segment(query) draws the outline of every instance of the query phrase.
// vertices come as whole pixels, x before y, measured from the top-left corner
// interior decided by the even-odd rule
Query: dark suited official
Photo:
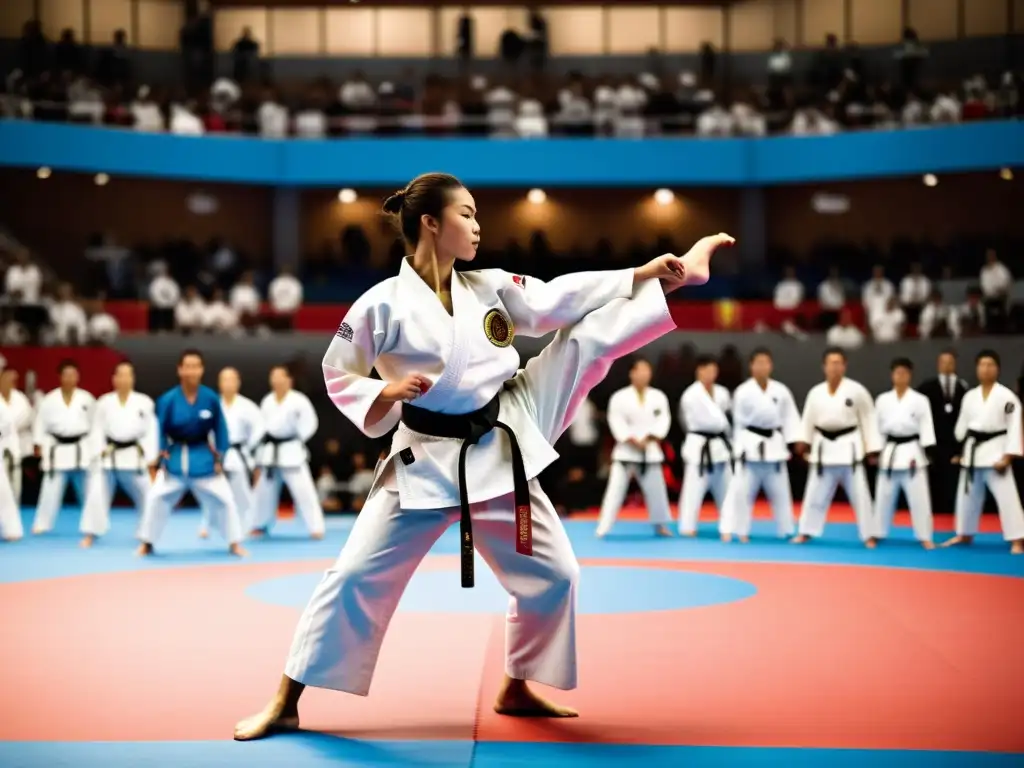
[[[955,507],[955,496],[959,473],[953,470],[951,459],[958,454],[954,429],[960,412],[961,402],[968,389],[967,383],[956,374],[957,358],[955,351],[947,350],[939,354],[937,361],[937,375],[920,384],[919,391],[929,399],[936,436],[935,459],[929,466],[929,481],[934,512],[953,514]]]

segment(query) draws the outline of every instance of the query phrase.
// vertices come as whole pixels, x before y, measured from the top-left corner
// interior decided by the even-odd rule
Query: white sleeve
[[[652,436],[660,441],[666,439],[671,427],[671,410],[667,396],[662,395],[663,406],[660,413],[656,418],[653,428]]]
[[[350,308],[329,347],[321,364],[328,395],[336,407],[358,428],[367,436],[372,438],[383,437],[401,418],[401,403],[396,402],[382,419],[373,424],[367,424],[366,420],[371,408],[388,383],[369,376],[388,336],[388,306],[366,294]]]
[[[922,396],[922,400],[924,404],[924,411],[919,429],[920,443],[923,448],[927,448],[934,447],[937,443],[930,403],[927,397]]]
[[[961,406],[956,424],[954,430],[954,435],[957,441],[962,444],[966,439],[968,424],[970,417],[970,407],[972,400],[972,390],[966,393],[961,402]]]
[[[143,450],[143,459],[146,464],[150,465],[156,462],[159,454],[159,430],[155,410],[155,405],[150,398],[146,403],[146,429],[140,444]]]
[[[869,454],[880,452],[883,446],[878,424],[874,401],[867,389],[861,386],[857,399],[857,408],[859,412],[865,452]]]
[[[794,443],[801,440],[801,423],[800,412],[797,406],[792,392],[788,387],[784,387],[784,392],[782,402],[782,432],[784,440],[788,444]]]
[[[309,442],[317,432],[319,425],[317,414],[311,402],[308,397],[304,396],[300,399],[299,416],[299,421],[297,428],[299,434],[303,442]]]
[[[33,442],[35,446],[43,447],[47,445],[50,438],[46,429],[46,414],[48,409],[49,401],[44,397],[37,410],[35,420],[33,426]]]
[[[618,298],[631,298],[633,291],[633,269],[576,273],[558,277],[547,283],[535,278],[516,275],[500,270],[488,270],[488,278],[509,314],[517,334],[528,337],[537,337],[578,323],[584,316]]]
[[[9,409],[0,406],[0,459],[6,451],[11,454],[12,462],[16,466],[21,462],[20,443],[12,415]]]
[[[687,396],[685,392],[680,399],[678,410],[679,423],[684,432],[688,431],[686,412],[687,410]]]
[[[249,400],[249,412],[247,416],[248,426],[248,432],[246,448],[249,452],[253,452],[257,449],[265,434],[265,429],[263,416],[261,408],[253,402]]]
[[[106,448],[106,437],[102,415],[102,409],[98,406],[92,415],[88,442],[92,445],[93,455],[98,457],[102,455]]]
[[[1022,425],[1021,402],[1016,395],[1008,391],[1007,404],[1010,412],[1006,414],[1006,423],[1007,433],[1005,437],[1005,443],[1004,454],[1015,456],[1024,456],[1024,445],[1022,445]]]
[[[801,425],[799,437],[799,442],[803,442],[809,446],[813,443],[816,421],[814,389],[811,389],[808,394],[805,401],[801,419]]]
[[[607,411],[607,420],[610,432],[615,440],[619,443],[626,441],[635,436],[630,433],[629,426],[623,415],[622,410],[621,398],[615,393],[609,400]]]

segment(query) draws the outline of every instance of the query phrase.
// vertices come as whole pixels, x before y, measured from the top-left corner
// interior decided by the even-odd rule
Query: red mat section
[[[619,515],[618,520],[647,521],[647,512],[642,503],[631,501],[624,506]],[[846,504],[835,504],[829,511],[828,522],[854,524],[856,520],[852,509]],[[952,514],[939,514],[934,516],[934,531],[939,532],[954,532],[954,519]],[[998,517],[994,515],[982,515],[980,529],[984,533],[999,533],[1001,530]],[[771,509],[767,502],[760,500],[754,506],[754,519],[768,521],[772,520]],[[707,503],[701,508],[700,521],[708,523],[717,522],[719,518],[716,507],[711,503]],[[894,517],[894,526],[908,528],[912,527],[909,512],[899,510]],[[583,512],[573,513],[569,519],[574,520],[597,520],[599,510],[595,508]],[[671,513],[677,518],[677,508],[673,503]],[[799,516],[800,504],[796,503],[795,514]]]

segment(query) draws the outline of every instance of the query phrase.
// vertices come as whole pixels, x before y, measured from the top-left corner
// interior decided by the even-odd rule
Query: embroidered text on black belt
[[[532,524],[529,489],[522,453],[515,433],[509,426],[498,420],[500,409],[499,399],[496,395],[486,406],[468,414],[445,414],[427,410],[405,403],[402,408],[402,420],[409,429],[430,436],[462,439],[458,464],[460,503],[460,547],[462,588],[474,587],[474,548],[466,474],[466,460],[468,449],[496,427],[506,432],[511,446],[516,528],[516,552],[532,557]]]
[[[828,430],[816,427],[816,431],[820,434],[827,440],[834,441],[842,437],[857,432],[858,426],[853,426],[837,430]],[[820,477],[823,473],[822,455],[823,451],[823,443],[819,441],[818,450],[817,473]],[[857,464],[856,449],[856,445],[851,444],[852,454],[851,469],[856,469]]]
[[[137,448],[138,462],[136,472],[140,474],[144,472],[144,452],[139,442],[135,441],[118,441],[108,437],[107,440],[107,445],[111,452],[111,468],[116,471],[118,469],[116,461],[116,452],[123,449]]]
[[[966,440],[972,441],[966,464],[961,460],[961,469],[967,472],[965,480],[965,493],[969,493],[974,474],[976,449],[980,445],[998,437],[1003,436],[1007,434],[1007,430],[987,432],[968,430]]]
[[[766,428],[749,425],[744,429],[765,439],[758,444],[759,458],[759,462],[765,462],[766,448],[767,440],[771,439],[776,432],[781,433],[781,428]],[[744,466],[747,461],[746,451],[741,456],[741,462]],[[782,462],[775,462],[775,473],[780,471]]]
[[[905,436],[886,435],[886,444],[892,444],[893,448],[890,454],[886,469],[887,476],[892,477],[893,469],[897,446],[919,441],[919,434]],[[916,461],[911,464],[910,471],[910,476],[913,478],[916,471]]]
[[[55,442],[51,444],[49,451],[49,465],[48,476],[52,476],[54,471],[55,452],[58,445],[74,445],[76,450],[76,458],[75,463],[77,471],[85,468],[82,465],[82,454],[81,441],[88,435],[85,433],[74,435],[60,435],[49,433]]]
[[[711,440],[718,439],[724,442],[729,454],[730,469],[734,469],[734,460],[732,447],[726,432],[712,432],[692,431],[691,433],[705,438],[701,451],[699,469],[699,476],[703,476],[706,472],[710,473],[713,468],[711,452]]]

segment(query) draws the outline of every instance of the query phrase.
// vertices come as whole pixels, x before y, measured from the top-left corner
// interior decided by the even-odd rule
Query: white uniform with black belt
[[[682,445],[681,455],[685,466],[679,505],[679,532],[684,535],[692,535],[696,531],[704,498],[710,490],[721,517],[726,515],[725,508],[728,487],[731,483],[734,458],[731,443],[731,427],[728,416],[731,409],[731,399],[728,389],[715,383],[710,391],[697,380],[685,390],[680,400],[679,415],[681,423],[687,434]]]
[[[96,452],[91,436],[92,424],[96,401],[92,394],[82,389],[75,388],[66,399],[62,389],[58,388],[48,393],[39,404],[33,432],[34,442],[40,451],[43,480],[33,524],[33,533],[44,533],[51,530],[56,523],[68,481],[74,486],[80,504],[84,506],[87,495],[88,473]]]

